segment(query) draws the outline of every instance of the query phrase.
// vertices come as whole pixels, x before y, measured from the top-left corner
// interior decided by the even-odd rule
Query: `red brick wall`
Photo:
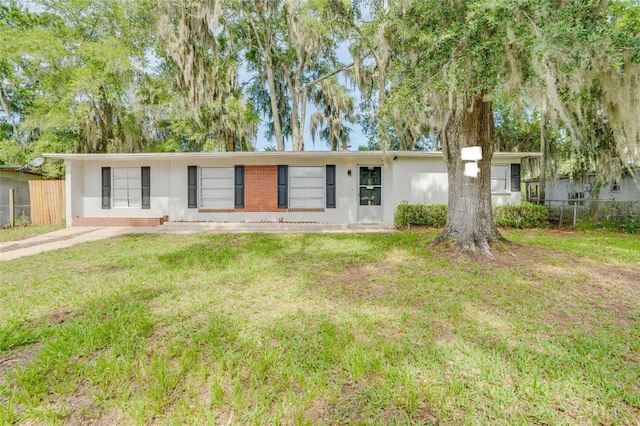
[[[162,225],[167,219],[167,217],[155,218],[97,218],[77,217],[77,216],[73,218],[73,226],[132,226],[149,227]]]
[[[235,211],[256,212],[283,212],[288,211],[285,209],[278,209],[277,205],[277,174],[278,166],[245,166],[244,209],[239,209]]]

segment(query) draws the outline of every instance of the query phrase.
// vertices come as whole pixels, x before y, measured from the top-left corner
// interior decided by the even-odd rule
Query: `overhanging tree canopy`
[[[637,18],[638,6],[628,2],[609,3],[594,1],[434,1],[413,0],[396,2],[390,10],[391,24],[389,32],[396,50],[392,67],[392,77],[405,94],[414,94],[412,98],[389,98],[394,103],[422,102],[430,106],[429,125],[437,129],[447,164],[449,180],[449,204],[447,225],[437,241],[455,238],[461,248],[490,252],[489,244],[501,238],[491,218],[490,167],[494,141],[493,101],[500,97],[523,97],[547,101],[551,119],[561,121],[570,129],[575,144],[580,145],[593,130],[594,114],[602,117],[614,134],[615,146],[611,154],[637,162],[639,141],[638,120],[631,118],[639,115],[638,29],[630,31],[631,18]],[[480,178],[464,177],[460,151],[466,146],[481,146],[483,155]]]

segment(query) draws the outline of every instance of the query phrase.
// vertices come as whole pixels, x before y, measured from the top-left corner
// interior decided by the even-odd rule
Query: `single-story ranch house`
[[[448,188],[446,166],[441,152],[385,151],[345,151],[341,152],[229,152],[106,154],[43,154],[48,158],[64,160],[66,168],[66,226],[98,226],[109,225],[132,226],[154,226],[166,221],[181,222],[306,222],[343,224],[362,223],[393,224],[394,211],[401,202],[437,204],[446,203]],[[522,158],[540,155],[536,153],[494,153],[491,172],[493,205],[521,204],[520,167]]]

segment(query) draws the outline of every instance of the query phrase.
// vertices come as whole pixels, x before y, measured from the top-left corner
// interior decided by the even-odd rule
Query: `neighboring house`
[[[10,224],[10,190],[13,189],[14,197],[14,216],[17,221],[24,217],[30,218],[30,205],[29,180],[44,180],[43,174],[37,171],[33,171],[17,166],[0,166],[0,227],[4,227]]]
[[[573,180],[567,176],[562,176],[554,183],[547,181],[545,187],[545,199],[547,204],[554,205],[560,205],[568,200],[579,199],[590,199],[595,198],[603,200],[628,201],[635,201],[640,200],[640,185],[631,177],[625,177],[621,179],[612,179],[608,182],[600,184],[599,194],[596,187],[597,181],[595,174],[589,174],[578,180]],[[539,194],[540,182],[538,178],[525,181],[526,197],[527,201],[537,202],[539,199]]]
[[[49,158],[65,160],[66,170],[66,222],[68,226],[111,225],[156,225],[167,221],[259,222],[372,223],[392,224],[396,206],[403,201],[414,203],[447,203],[448,182],[445,164],[441,152],[410,152],[406,151],[356,152],[251,152],[108,154],[43,154]],[[494,153],[492,171],[493,205],[520,204],[520,164],[522,158],[540,155],[536,153]]]

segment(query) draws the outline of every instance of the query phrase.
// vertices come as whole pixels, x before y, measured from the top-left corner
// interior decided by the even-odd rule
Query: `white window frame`
[[[199,167],[198,172],[198,207],[204,209],[234,209],[235,204],[234,195],[234,167]]]
[[[142,208],[142,190],[141,167],[119,167],[117,168],[112,168],[111,175],[111,204],[112,208]],[[123,172],[126,172],[126,176],[123,176]]]
[[[288,208],[325,208],[326,198],[326,166],[288,166]]]
[[[491,164],[491,193],[510,193],[510,164]],[[498,170],[504,168],[504,174],[498,174]]]

